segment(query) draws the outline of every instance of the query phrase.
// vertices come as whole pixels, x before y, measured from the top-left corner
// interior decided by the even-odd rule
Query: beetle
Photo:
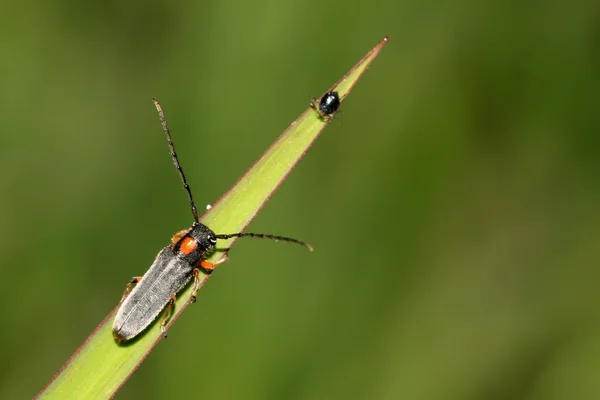
[[[195,302],[200,285],[199,275],[201,270],[210,271],[226,260],[226,255],[214,264],[205,259],[214,249],[218,239],[228,239],[236,237],[251,237],[291,242],[301,245],[312,251],[312,247],[308,243],[292,238],[267,234],[247,233],[216,234],[207,226],[200,222],[197,209],[193,199],[191,190],[178,159],[168,126],[161,107],[157,100],[153,98],[164,131],[167,138],[171,156],[187,193],[193,216],[195,220],[191,227],[175,234],[172,239],[172,243],[161,250],[147,272],[141,277],[133,277],[127,286],[113,324],[113,335],[116,341],[120,343],[133,339],[147,328],[166,307],[166,312],[160,323],[163,338],[167,337],[166,325],[173,311],[177,293],[181,290],[193,279],[193,287],[190,301]]]
[[[334,118],[334,115],[337,111],[340,105],[340,100],[338,92],[332,91],[333,92],[328,92],[323,95],[320,100],[315,99],[317,98],[312,98],[310,105],[318,114],[321,117],[327,120],[330,120]]]

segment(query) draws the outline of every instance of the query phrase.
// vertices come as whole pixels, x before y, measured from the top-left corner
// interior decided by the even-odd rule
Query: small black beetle
[[[330,120],[334,118],[334,115],[338,109],[340,105],[340,99],[337,91],[329,92],[325,93],[318,103],[318,108],[317,105],[317,99],[313,98],[310,104],[311,108],[315,109],[319,116],[325,119]]]

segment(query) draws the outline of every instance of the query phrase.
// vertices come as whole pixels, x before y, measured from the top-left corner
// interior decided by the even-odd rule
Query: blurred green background
[[[392,38],[342,107],[342,111],[251,225],[251,230],[293,236],[309,241],[316,249],[312,255],[292,246],[249,240],[240,242],[202,290],[197,304],[189,308],[116,397],[120,398],[297,399],[600,399],[600,243],[599,180],[600,4],[596,2],[488,2],[348,1],[96,2],[31,2],[5,4],[0,21],[0,111],[2,118],[0,157],[0,286],[4,306],[0,339],[0,399],[30,398],[41,389],[121,297],[127,280],[144,272],[173,233],[190,225],[192,219],[151,99],[155,95],[163,105],[188,179],[201,206],[215,201],[301,112],[384,36]],[[175,375],[173,365],[186,367]]]

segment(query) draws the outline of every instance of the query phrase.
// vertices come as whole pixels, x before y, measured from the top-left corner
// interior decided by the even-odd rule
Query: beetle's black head
[[[198,245],[198,249],[203,253],[210,251],[215,245],[217,241],[215,233],[211,229],[205,225],[201,223],[195,223],[187,235],[196,240]]]

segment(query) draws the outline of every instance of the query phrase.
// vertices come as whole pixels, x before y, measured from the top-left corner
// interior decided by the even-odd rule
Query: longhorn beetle
[[[226,256],[214,264],[204,259],[214,248],[218,239],[227,239],[237,237],[251,237],[291,242],[301,245],[312,251],[312,247],[308,244],[296,239],[268,234],[244,233],[215,234],[210,228],[200,222],[197,209],[193,199],[191,190],[178,159],[166,120],[160,104],[154,98],[153,100],[169,145],[171,156],[187,193],[194,220],[193,225],[188,229],[180,231],[173,236],[172,243],[161,250],[147,272],[141,277],[134,277],[128,284],[113,324],[113,336],[119,343],[130,340],[142,332],[156,319],[163,309],[168,308],[160,323],[163,337],[167,338],[166,324],[172,314],[177,293],[193,279],[193,288],[190,301],[194,303],[200,286],[199,274],[201,269],[211,271],[226,260]]]

